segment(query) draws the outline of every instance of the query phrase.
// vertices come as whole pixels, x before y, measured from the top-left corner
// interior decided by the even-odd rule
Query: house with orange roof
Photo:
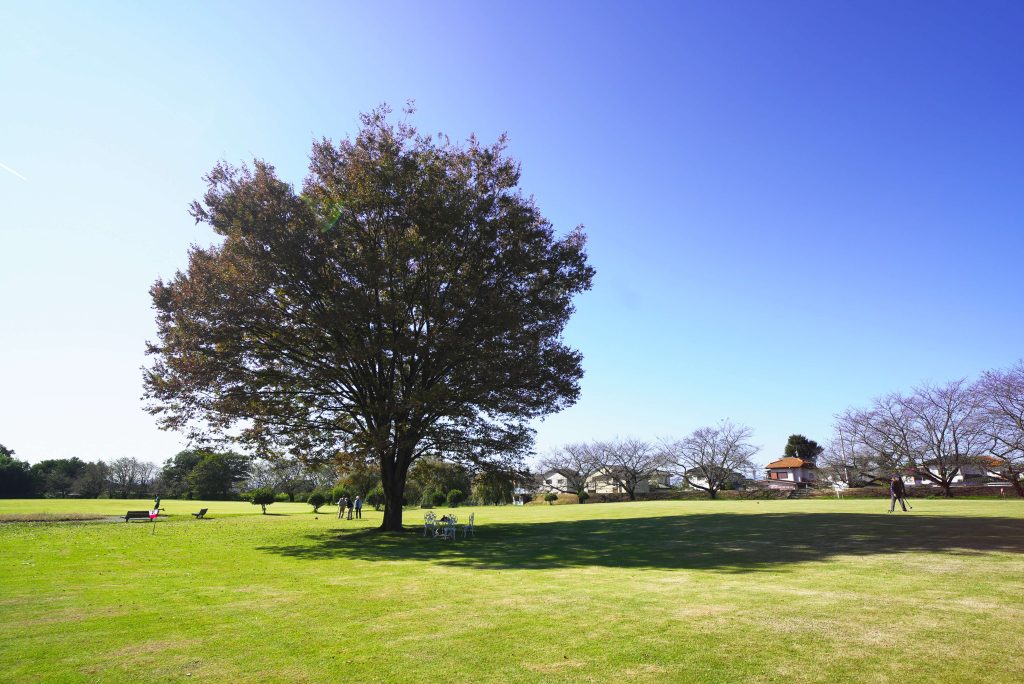
[[[815,460],[795,457],[784,457],[768,464],[765,468],[767,487],[775,489],[797,489],[809,487],[816,482],[816,465]]]

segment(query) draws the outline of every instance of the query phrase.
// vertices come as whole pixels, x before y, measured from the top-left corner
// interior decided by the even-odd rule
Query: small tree
[[[457,507],[464,499],[464,495],[462,491],[457,489],[452,489],[454,490],[449,491],[447,497],[447,504],[452,507]]]
[[[262,508],[262,514],[266,514],[266,506],[274,503],[276,499],[273,490],[269,487],[262,487],[251,491],[248,497],[250,501],[253,505],[260,505]]]
[[[554,504],[552,503],[558,499],[558,495],[553,492],[549,492],[544,496],[544,500],[548,502],[550,506]]]
[[[366,502],[374,507],[375,510],[380,510],[384,503],[384,492],[382,483],[378,483],[374,488],[370,490],[366,497]]]
[[[318,509],[327,502],[327,498],[321,490],[314,490],[307,499],[307,503],[313,507],[314,513],[318,513]]]

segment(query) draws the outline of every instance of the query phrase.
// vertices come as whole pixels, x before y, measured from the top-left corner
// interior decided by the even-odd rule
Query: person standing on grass
[[[348,508],[347,519],[352,521],[353,517],[354,503],[352,499],[347,499],[347,504]]]
[[[893,475],[890,485],[891,502],[889,512],[894,512],[896,502],[899,501],[901,508],[905,513],[907,510],[905,503],[906,492],[904,484],[901,478],[897,475]]]
[[[361,519],[362,502],[361,497],[357,495],[354,502],[355,510],[355,515],[356,519]]]
[[[343,519],[344,512],[346,507],[346,499],[344,496],[340,496],[337,502],[338,508],[338,519]]]

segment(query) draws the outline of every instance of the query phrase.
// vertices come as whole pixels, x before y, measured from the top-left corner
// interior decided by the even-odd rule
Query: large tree
[[[239,485],[247,479],[251,462],[248,457],[232,452],[226,453],[206,453],[188,474],[187,481],[192,498],[207,500],[228,500],[234,498]]]
[[[753,431],[748,427],[724,421],[718,425],[699,428],[681,441],[666,445],[665,452],[667,457],[678,469],[679,473],[688,485],[707,492],[710,499],[715,499],[718,492],[736,480],[738,476],[755,468],[752,458],[759,449],[749,442]]]
[[[158,491],[164,498],[191,498],[191,491],[188,479],[190,473],[208,453],[200,449],[188,449],[178,452],[173,458],[166,460],[162,468],[158,484]]]
[[[988,471],[998,478],[1011,484],[1019,496],[1024,497],[1024,417],[1024,362],[1020,362],[1006,370],[994,370],[985,372],[975,387],[980,417],[981,429],[986,438],[989,456],[984,462],[988,467]]]
[[[75,480],[85,469],[86,463],[75,457],[68,459],[49,459],[38,462],[32,466],[33,475],[40,486],[45,497],[65,498],[71,493]]]
[[[878,456],[879,461],[899,470],[909,471],[941,488],[945,496],[951,496],[951,485],[963,466],[977,463],[986,446],[986,437],[981,424],[977,392],[963,379],[939,385],[921,385],[907,395],[895,393],[876,399],[869,410],[847,412],[855,424],[853,429],[869,450]]]
[[[529,420],[569,406],[578,398],[582,355],[565,345],[560,336],[573,310],[572,296],[589,288],[592,277],[579,227],[560,240],[533,201],[519,192],[520,166],[504,154],[504,138],[487,147],[472,137],[464,146],[420,135],[408,123],[391,124],[386,108],[365,115],[355,140],[316,142],[302,192],[277,177],[272,166],[257,160],[251,169],[218,164],[208,176],[208,193],[192,209],[195,220],[207,223],[223,238],[216,246],[192,248],[187,271],[154,285],[151,292],[157,313],[158,340],[147,349],[156,359],[145,375],[145,397],[163,427],[233,438],[264,453],[292,452],[305,458],[332,458],[340,449],[364,455],[379,462],[386,503],[382,529],[401,530],[403,492],[411,463],[428,451],[471,460],[519,459],[532,442]]]
[[[109,476],[112,491],[120,498],[131,498],[144,496],[147,492],[156,470],[156,466],[152,463],[129,457],[122,457],[109,462]]]
[[[841,483],[849,487],[858,487],[887,483],[891,475],[902,467],[892,450],[879,449],[871,435],[866,434],[872,424],[872,411],[850,408],[836,415],[833,427],[834,433],[818,465],[824,480],[834,483]]]

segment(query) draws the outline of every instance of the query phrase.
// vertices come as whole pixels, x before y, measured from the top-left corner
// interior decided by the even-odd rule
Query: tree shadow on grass
[[[375,530],[335,531],[306,535],[300,544],[258,547],[263,551],[304,560],[343,558],[370,561],[420,560],[455,566],[488,569],[544,569],[595,566],[662,569],[716,569],[734,572],[748,572],[784,564],[824,560],[834,556],[936,552],[965,555],[993,552],[1024,553],[1024,519],[1010,518],[828,513],[777,513],[754,515],[720,513],[629,519],[592,520],[523,524],[478,525],[476,538],[449,541],[422,537],[422,528],[403,534],[384,534]]]

